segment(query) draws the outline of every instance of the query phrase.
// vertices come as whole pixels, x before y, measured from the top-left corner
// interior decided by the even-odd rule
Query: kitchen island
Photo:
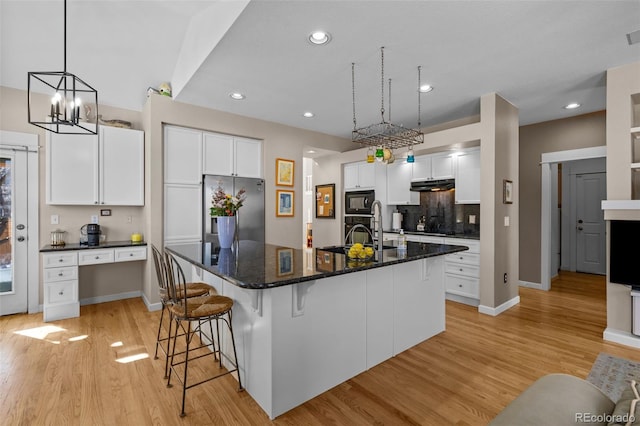
[[[312,249],[304,250],[240,240],[234,248],[212,253],[210,243],[198,244],[168,245],[167,250],[192,266],[192,280],[201,280],[215,287],[218,292],[234,299],[233,324],[243,385],[254,399],[272,419],[352,377],[445,330],[444,255],[466,250],[466,246],[422,243],[408,243],[407,253],[400,255],[395,248],[386,249],[372,261],[354,262],[335,250]],[[227,336],[223,336],[223,351],[229,345]]]

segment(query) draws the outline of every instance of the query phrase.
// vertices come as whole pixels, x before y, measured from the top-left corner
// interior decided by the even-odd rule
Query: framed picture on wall
[[[335,184],[326,184],[324,185],[316,185],[315,189],[316,191],[316,218],[335,218]]]
[[[294,168],[295,164],[294,160],[290,160],[278,158],[276,160],[276,186],[294,186]]]
[[[290,190],[276,190],[276,217],[294,217],[294,191]]]
[[[503,180],[503,203],[506,204],[512,204],[513,202],[513,184],[511,180]]]

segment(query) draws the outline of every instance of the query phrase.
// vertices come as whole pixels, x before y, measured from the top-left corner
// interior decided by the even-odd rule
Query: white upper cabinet
[[[46,133],[46,163],[47,167],[46,190],[47,204],[60,205],[144,205],[144,135],[141,131],[100,126],[99,135],[75,135]]]
[[[164,160],[164,183],[185,184],[200,184],[202,180],[202,132],[200,131],[177,127],[169,126],[165,126],[164,151],[165,155]]]
[[[454,157],[449,154],[435,154],[431,156],[432,158],[432,179],[454,179]]]
[[[454,158],[449,154],[435,154],[431,155],[416,156],[413,166],[413,175],[412,180],[416,181],[423,180],[450,179],[454,178]]]
[[[413,165],[413,169],[412,180],[428,180],[432,178],[432,163],[431,156],[427,155],[421,156],[416,156]]]
[[[420,205],[420,199],[419,192],[410,191],[412,176],[412,163],[398,162],[387,165],[387,205]]]
[[[376,185],[375,163],[359,162],[357,163],[346,164],[344,167],[344,190],[374,189]]]
[[[98,135],[79,135],[57,134],[46,131],[46,163],[47,167],[46,190],[46,204],[75,205],[88,205],[97,203],[99,199],[98,169],[99,165]]]
[[[479,204],[481,187],[480,183],[481,173],[480,148],[465,151],[457,157],[455,198],[455,202],[459,204]]]
[[[101,204],[109,205],[140,206],[144,205],[144,135],[143,131],[103,126],[100,126],[100,192]]]
[[[203,174],[216,175],[225,175],[232,176],[235,171],[234,164],[234,137],[220,134],[204,133],[203,136]]]
[[[209,133],[203,133],[203,174],[218,175],[237,176],[255,178],[262,178],[262,141],[221,134]]]

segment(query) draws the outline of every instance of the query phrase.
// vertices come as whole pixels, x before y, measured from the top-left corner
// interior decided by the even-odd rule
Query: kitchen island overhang
[[[317,249],[302,250],[241,240],[233,250],[211,253],[211,246],[206,244],[167,245],[166,249],[192,265],[193,280],[201,280],[215,287],[219,293],[234,299],[233,322],[241,374],[246,390],[272,419],[354,376],[443,331],[445,327],[444,255],[466,250],[468,247],[422,243],[409,243],[406,256],[398,256],[395,249],[384,250],[380,260],[353,263],[343,254]],[[223,342],[227,342],[228,336],[223,336]]]

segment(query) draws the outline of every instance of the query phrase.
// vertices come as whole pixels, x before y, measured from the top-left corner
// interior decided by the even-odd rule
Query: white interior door
[[[597,274],[606,274],[606,247],[604,214],[601,208],[601,201],[606,198],[606,173],[586,173],[576,175],[576,249],[576,271]]]
[[[28,254],[27,191],[27,152],[16,150],[0,149],[0,315],[4,315],[27,312],[28,308],[28,297],[27,260]]]

